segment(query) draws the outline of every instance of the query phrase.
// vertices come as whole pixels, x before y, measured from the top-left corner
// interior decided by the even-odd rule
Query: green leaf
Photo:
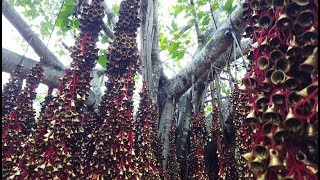
[[[119,15],[120,11],[119,13],[120,9],[120,6],[118,4],[114,4],[112,7],[113,12],[118,16],[119,16]]]
[[[174,31],[177,31],[178,29],[178,28],[177,24],[173,21],[172,21],[171,25]]]
[[[107,59],[105,55],[101,55],[103,56],[100,56],[97,62],[99,63],[97,64],[99,64],[104,68],[106,68]]]
[[[219,7],[219,1],[218,0],[214,0],[214,2],[212,6],[212,10],[213,12],[217,10]]]
[[[73,20],[72,21],[72,25],[71,29],[74,30],[74,29],[78,29],[80,25],[80,21],[77,19]]]
[[[201,19],[205,16],[205,12],[201,11],[197,14],[197,16],[200,20]]]
[[[180,13],[184,10],[184,6],[180,5],[177,5],[174,10],[174,12],[176,15]]]
[[[208,25],[211,19],[209,15],[208,15],[206,16],[205,16],[202,22],[202,26],[203,24],[204,26]]]
[[[103,35],[101,41],[102,44],[108,43],[109,39],[107,35]]]

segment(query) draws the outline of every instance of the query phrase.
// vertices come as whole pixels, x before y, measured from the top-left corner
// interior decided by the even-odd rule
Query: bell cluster
[[[13,108],[16,103],[16,98],[19,93],[20,93],[22,86],[22,78],[20,77],[21,73],[21,68],[24,66],[21,64],[17,64],[16,69],[11,73],[11,77],[9,78],[9,82],[5,84],[3,88],[2,99],[2,117],[6,114],[8,114]]]
[[[32,136],[32,132],[35,128],[35,112],[33,108],[33,102],[36,98],[36,94],[35,90],[38,86],[43,76],[43,69],[40,64],[35,64],[37,65],[30,69],[26,79],[26,84],[23,90],[17,95],[12,99],[15,99],[13,109],[2,117],[2,167],[3,177],[7,179],[13,179],[21,177],[22,173],[19,167],[20,162],[21,158],[20,157],[23,152],[23,147],[27,146],[28,137]],[[20,80],[14,74],[6,87],[11,86],[13,80],[18,81]],[[21,69],[22,65],[18,64],[16,69],[13,73],[18,73]],[[18,92],[19,83],[18,85],[11,88],[15,88]]]
[[[84,31],[82,32],[89,32],[94,36],[98,36],[98,34],[101,30],[101,26],[102,20],[104,16],[104,8],[101,4],[100,0],[93,0],[91,4],[85,3],[82,4],[82,10],[80,14],[81,16],[79,20],[80,22],[80,29]]]
[[[179,180],[181,179],[181,175],[180,164],[177,157],[176,150],[176,137],[175,135],[176,131],[176,127],[174,123],[171,123],[171,127],[169,133],[170,147],[168,157],[167,170],[168,176],[169,174],[170,179],[175,180]]]
[[[201,112],[197,115],[194,114],[190,123],[190,131],[189,129],[190,137],[190,148],[187,161],[188,161],[188,179],[196,180],[197,179],[209,179],[207,172],[205,171],[204,152],[204,145],[206,141],[206,128],[204,120],[204,114],[205,113]]]
[[[253,175],[248,169],[245,165],[246,163],[241,156],[243,154],[249,149],[251,148],[251,136],[252,132],[250,128],[249,128],[243,123],[242,123],[251,109],[251,107],[247,106],[248,98],[245,93],[239,91],[237,87],[233,90],[231,100],[233,108],[233,120],[235,128],[235,155],[237,158],[237,166],[236,166],[239,179],[253,179]]]
[[[124,32],[126,32],[130,34],[134,34],[137,30],[137,29],[140,25],[141,20],[139,19],[138,14],[139,4],[139,0],[130,0],[132,1],[125,0],[127,1],[122,1],[120,4],[120,12],[119,21],[118,21],[114,30],[119,33],[121,34]]]
[[[247,105],[250,110],[242,122],[252,129],[252,147],[249,152],[243,153],[242,158],[256,178],[263,179],[312,179],[318,176],[317,144],[318,124],[318,98],[316,94],[318,90],[318,24],[318,2],[309,0],[247,0],[243,5],[244,10],[243,17],[248,25],[245,29],[244,37],[253,38],[253,43],[248,58],[251,63],[251,70],[247,73],[239,90],[249,95]]]

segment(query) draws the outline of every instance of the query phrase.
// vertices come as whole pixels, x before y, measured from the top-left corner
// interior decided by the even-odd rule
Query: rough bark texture
[[[2,0],[2,13],[10,22],[19,32],[26,41],[29,42],[33,37],[33,39],[30,43],[30,45],[38,56],[41,57],[46,56],[48,60],[47,61],[49,62],[44,62],[44,63],[52,66],[59,69],[64,70],[64,66],[58,59],[46,46],[40,39],[36,33],[32,31],[32,30],[29,25],[25,22],[15,9],[9,4],[7,0]]]
[[[195,75],[196,81],[210,65],[213,62],[217,60],[217,57],[221,56],[232,44],[232,36],[230,32],[234,30],[231,28],[231,24],[228,20],[227,22],[220,26],[220,28],[215,32],[213,36],[199,53],[195,57],[192,63],[183,70],[177,75],[171,79],[167,83],[164,87],[166,88],[165,92],[170,96],[175,96],[180,97],[191,85],[191,76]],[[240,4],[237,9],[233,12],[231,16],[231,20],[237,29],[235,31],[243,32],[244,26],[242,16],[243,9]]]

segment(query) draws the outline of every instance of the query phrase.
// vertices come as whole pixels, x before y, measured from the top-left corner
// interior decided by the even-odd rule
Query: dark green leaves
[[[106,64],[108,61],[107,57],[106,59],[107,51],[105,50],[100,50],[99,53],[99,57],[97,61],[97,63],[101,65],[103,68],[106,68]]]
[[[56,26],[64,33],[69,30],[73,30],[78,28],[79,26],[79,21],[72,17],[72,15],[74,11],[75,5],[76,5],[74,1],[70,0],[66,0],[65,3],[65,4],[62,9],[57,20]]]
[[[231,14],[234,10],[236,7],[237,6],[232,6],[233,2],[233,0],[227,0],[226,3],[220,8],[229,14]]]

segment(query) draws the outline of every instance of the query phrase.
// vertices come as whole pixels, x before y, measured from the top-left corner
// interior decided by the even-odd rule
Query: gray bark
[[[232,44],[233,39],[230,32],[235,31],[231,27],[231,22],[227,21],[215,32],[213,36],[204,47],[195,57],[192,63],[191,63],[177,75],[168,81],[165,87],[164,85],[165,91],[169,97],[180,97],[191,85],[191,76],[195,75],[196,81],[210,65],[211,63],[216,61],[218,57],[220,57]],[[241,32],[243,31],[244,27],[242,16],[243,9],[241,3],[231,15],[231,19],[236,28],[235,30]]]
[[[2,0],[2,13],[18,31],[27,42],[29,42],[33,37],[33,39],[30,43],[30,45],[38,56],[42,57],[46,56],[48,58],[47,62],[43,62],[45,63],[59,69],[64,70],[64,66],[58,59],[46,46],[41,40],[36,33],[32,31],[32,30],[29,26],[22,18],[14,8],[9,4],[7,0]]]
[[[100,4],[104,7],[105,13],[107,16],[109,22],[114,26],[116,26],[116,22],[117,23],[119,19],[118,18],[109,6],[107,5],[106,0],[105,0]]]
[[[44,65],[44,75],[42,83],[46,85],[51,88],[56,88],[58,87],[60,82],[59,79],[60,78],[64,75],[64,70],[50,66]],[[18,63],[20,63],[20,58],[21,60],[22,56],[9,50],[2,48],[2,71],[4,72],[11,73],[15,68]],[[32,59],[25,57],[24,58],[23,63],[21,63],[25,66],[22,68],[22,77],[26,77],[30,68],[34,67],[39,61],[36,61]],[[99,92],[94,92],[90,90],[88,99],[86,103],[89,106],[93,106],[99,99]],[[101,70],[95,70],[94,69],[93,74],[98,78],[102,76],[104,72]],[[98,79],[93,79],[92,82],[98,81]]]
[[[163,165],[165,168],[168,160],[168,155],[170,147],[169,148],[170,144],[169,139],[170,126],[173,119],[174,105],[172,101],[172,99],[166,99],[165,104],[162,111],[160,118],[160,127],[159,131],[160,136],[164,143],[163,146],[163,154],[164,158]]]

